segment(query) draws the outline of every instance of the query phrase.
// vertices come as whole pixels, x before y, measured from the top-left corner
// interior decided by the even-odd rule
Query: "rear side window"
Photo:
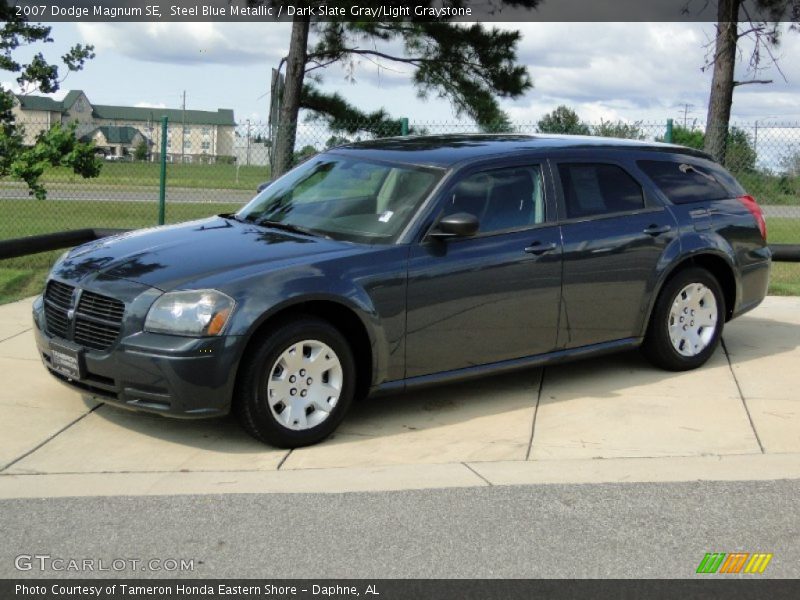
[[[650,160],[637,161],[638,166],[647,174],[672,203],[678,204],[725,199],[733,196],[724,184],[719,174],[710,169],[695,164],[678,162]]]
[[[567,218],[576,218],[636,210],[644,208],[645,203],[642,189],[639,183],[620,166],[608,164],[578,163],[566,163],[558,165],[566,206]]]

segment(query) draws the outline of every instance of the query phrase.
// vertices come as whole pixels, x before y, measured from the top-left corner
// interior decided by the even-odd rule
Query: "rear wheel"
[[[252,350],[243,367],[237,387],[236,411],[242,425],[256,439],[275,446],[293,448],[317,443],[332,433],[341,421],[352,401],[355,389],[356,371],[352,351],[341,333],[327,322],[311,317],[305,317],[280,326]]]
[[[715,277],[705,269],[689,268],[676,274],[663,288],[656,303],[642,349],[647,358],[657,366],[670,370],[678,371],[696,368],[705,363],[717,348],[724,325],[725,303],[721,287]]]

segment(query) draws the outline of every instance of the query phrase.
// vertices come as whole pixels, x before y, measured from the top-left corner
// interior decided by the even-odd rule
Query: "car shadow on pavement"
[[[554,386],[560,391],[553,400],[557,402],[580,396],[602,398],[622,395],[632,388],[647,389],[647,393],[670,395],[690,381],[698,381],[711,375],[703,370],[719,369],[721,376],[728,377],[729,364],[725,352],[721,347],[707,365],[696,372],[673,373],[651,366],[637,350],[549,367],[532,369],[369,399],[356,403],[335,434],[316,447],[319,454],[343,444],[362,446],[365,454],[397,445],[395,452],[402,452],[407,440],[422,440],[431,447],[426,452],[447,454],[449,447],[458,446],[464,455],[453,454],[452,460],[473,460],[478,455],[524,459],[540,394]],[[239,426],[233,417],[197,421],[175,420],[104,406],[95,412],[117,430],[117,435],[125,435],[124,429],[140,438],[148,437],[174,445],[182,445],[215,454],[242,455],[245,469],[247,457],[265,452],[286,453],[252,440]],[[800,345],[800,325],[750,317],[728,324],[724,337],[730,360],[736,364],[794,350]],[[363,444],[367,440],[378,440],[378,446]],[[315,449],[309,448],[297,452],[308,453]],[[370,456],[363,456],[364,462],[370,463]]]

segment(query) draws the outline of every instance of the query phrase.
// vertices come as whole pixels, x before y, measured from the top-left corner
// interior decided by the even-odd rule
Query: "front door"
[[[440,198],[440,214],[469,213],[479,218],[480,228],[474,236],[441,240],[426,238],[410,251],[407,315],[406,376],[412,377],[488,364],[552,351],[556,344],[561,282],[561,245],[559,229],[550,217],[555,211],[544,178],[540,164],[526,164],[508,168],[490,169],[467,173],[452,185]]]

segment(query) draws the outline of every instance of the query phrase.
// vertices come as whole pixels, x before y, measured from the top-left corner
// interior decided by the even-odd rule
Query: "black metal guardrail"
[[[64,248],[72,247],[119,233],[123,233],[130,230],[124,229],[85,228],[76,230],[65,231],[0,241],[0,259],[14,258]]]
[[[770,246],[773,261],[780,262],[800,262],[800,244],[776,244]]]
[[[112,235],[129,231],[125,229],[84,228],[84,229],[72,230],[0,241],[0,259],[14,258],[47,251],[76,246],[83,243],[103,238]],[[773,244],[769,246],[772,253],[772,259],[777,262],[800,262],[800,244]]]

